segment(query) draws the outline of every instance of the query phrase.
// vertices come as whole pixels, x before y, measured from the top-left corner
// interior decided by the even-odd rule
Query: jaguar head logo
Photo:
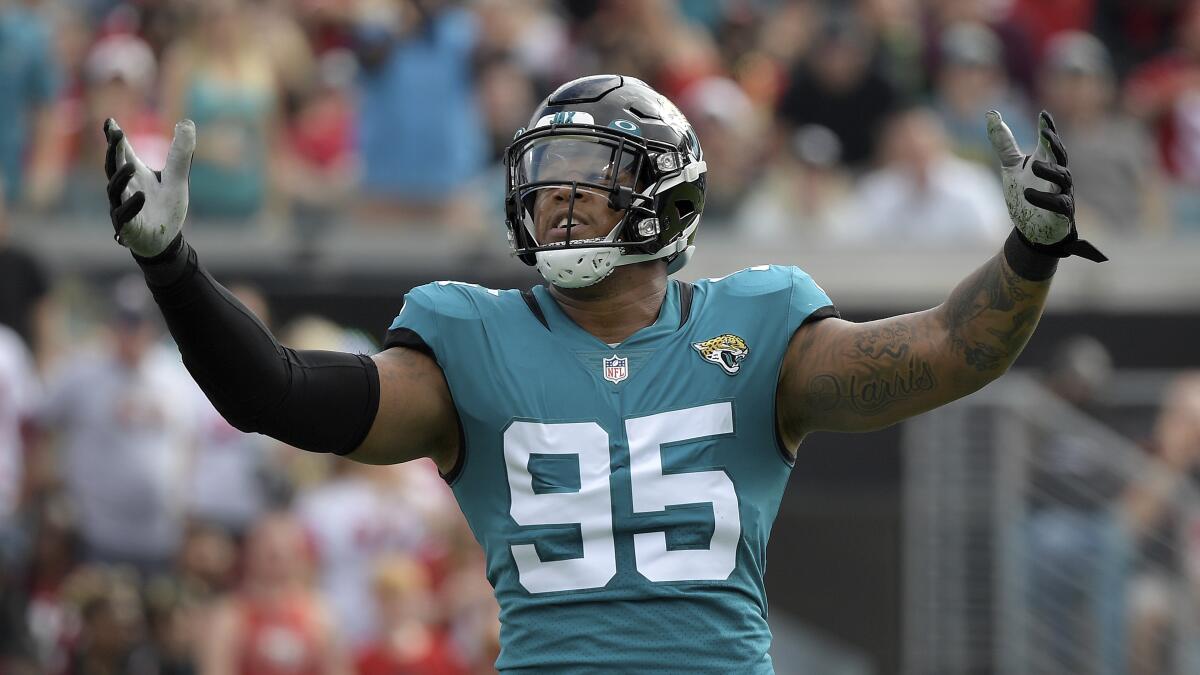
[[[730,376],[736,375],[740,371],[741,363],[749,354],[749,348],[742,338],[733,334],[724,334],[704,341],[693,343],[692,346],[704,360],[718,365]]]

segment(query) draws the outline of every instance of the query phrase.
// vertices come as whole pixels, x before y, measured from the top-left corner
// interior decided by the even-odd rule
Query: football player
[[[195,127],[181,121],[162,173],[144,167],[114,121],[106,122],[108,189],[117,241],[132,250],[196,381],[233,425],[306,449],[379,465],[432,457],[448,482],[486,555],[487,573],[502,610],[500,670],[772,673],[763,578],[768,537],[799,444],[812,431],[865,431],[883,427],[969,394],[1006,372],[1036,326],[1059,258],[1075,254],[1099,261],[1104,257],[1076,235],[1068,159],[1048,114],[1041,114],[1039,145],[1024,156],[997,112],[989,113],[989,132],[1002,164],[1005,196],[1015,227],[1003,250],[957,286],[942,305],[925,311],[866,323],[844,322],[823,290],[798,267],[765,265],[694,283],[670,279],[693,253],[707,185],[704,155],[693,128],[673,104],[638,79],[604,74],[568,82],[542,102],[505,152],[507,232],[515,255],[548,282],[531,290],[495,290],[443,280],[410,290],[379,354],[372,356],[288,349],[207,273],[182,235]]]

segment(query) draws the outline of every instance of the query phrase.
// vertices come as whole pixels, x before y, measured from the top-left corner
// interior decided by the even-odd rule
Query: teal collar
[[[547,320],[547,326],[551,332],[585,346],[603,350],[633,348],[675,331],[681,324],[683,319],[680,307],[680,281],[669,280],[663,304],[654,323],[637,331],[615,347],[611,347],[581,327],[563,311],[546,286],[542,285],[533,288],[533,293]]]

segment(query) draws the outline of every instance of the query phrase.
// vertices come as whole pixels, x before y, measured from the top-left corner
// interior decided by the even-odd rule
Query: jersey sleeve
[[[826,318],[839,317],[839,313],[832,301],[821,286],[816,283],[809,274],[797,267],[785,268],[790,276],[791,286],[787,324],[789,333],[793,333],[802,326],[810,322]]]
[[[412,289],[406,294],[402,308],[389,327],[382,348],[384,350],[394,347],[404,347],[424,353],[437,361],[440,342],[438,307],[438,294],[430,284]]]

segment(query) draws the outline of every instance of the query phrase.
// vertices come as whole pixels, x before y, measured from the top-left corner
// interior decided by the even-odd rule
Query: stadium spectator
[[[117,33],[99,39],[87,52],[83,65],[82,89],[75,114],[79,119],[72,130],[74,164],[67,176],[67,186],[61,206],[64,211],[83,214],[92,200],[88,196],[100,193],[105,187],[94,175],[94,167],[103,161],[102,152],[92,141],[95,128],[114,111],[129,120],[129,133],[147,146],[148,153],[144,160],[151,166],[160,167],[165,160],[169,139],[161,119],[152,103],[157,85],[157,60],[149,45],[138,36],[127,33]]]
[[[144,606],[148,634],[147,647],[142,658],[152,673],[159,675],[196,675],[196,654],[199,637],[204,631],[204,622],[207,608],[196,605],[188,589],[175,578],[165,577],[152,580],[144,589]]]
[[[469,666],[456,656],[456,649],[449,635],[437,625],[438,609],[429,573],[418,560],[397,556],[381,557],[374,566],[371,585],[379,619],[379,636],[360,651],[355,659],[357,675],[392,675],[396,673],[415,675],[467,675]]]
[[[1171,36],[1176,32],[1182,15],[1190,4],[1191,0],[1168,2],[1115,2],[1101,1],[1095,3],[1092,30],[1112,52],[1116,71],[1123,79],[1140,64],[1161,55]]]
[[[51,27],[29,3],[5,2],[0,7],[0,64],[4,65],[0,77],[0,118],[6,121],[0,131],[0,175],[6,201],[44,208],[55,194],[61,179],[61,153],[54,101],[59,88],[60,76],[54,51]]]
[[[8,567],[24,553],[18,518],[18,510],[22,504],[25,485],[26,425],[35,411],[40,388],[31,356],[18,335],[7,327],[0,325],[0,567]]]
[[[129,564],[146,573],[165,570],[180,541],[185,506],[184,469],[196,437],[193,386],[175,354],[158,342],[159,330],[151,314],[152,306],[140,280],[126,277],[115,289],[106,343],[101,348],[80,354],[50,381],[38,424],[57,435],[62,480],[80,518],[80,527],[88,558],[97,562]]]
[[[274,156],[278,122],[278,83],[276,65],[264,51],[241,0],[209,0],[191,5],[197,12],[188,34],[171,46],[164,58],[161,97],[164,117],[171,120],[191,118],[205,138],[205,149],[194,157],[190,175],[191,193],[189,209],[197,218],[239,221],[256,216],[267,202],[272,183],[269,158]]]
[[[0,672],[18,675],[33,675],[39,672],[37,647],[30,630],[26,612],[28,604],[21,582],[22,562],[28,552],[19,543],[19,533],[10,515],[0,515]],[[4,451],[5,398],[6,356],[4,346],[0,346],[0,452]],[[3,337],[4,331],[0,326],[0,345],[9,341]],[[8,476],[0,473],[0,479],[8,481]],[[1,473],[7,470],[0,468]]]
[[[486,577],[483,553],[465,519],[457,514],[453,514],[453,524],[443,535],[444,554],[436,564],[431,566],[435,588],[438,595],[440,614],[439,618],[449,631],[459,660],[473,665],[472,673],[491,673],[500,649],[498,607],[492,588]]]
[[[821,125],[833,131],[842,147],[842,160],[853,169],[862,170],[874,155],[876,141],[885,121],[898,104],[898,94],[895,88],[874,65],[870,36],[865,33],[863,26],[848,16],[829,17],[811,52],[794,65],[789,83],[778,105],[779,120],[791,130],[810,124]]]
[[[3,189],[0,187],[0,325],[6,326],[15,331],[40,361],[48,356],[45,347],[48,339],[50,306],[48,299],[49,281],[41,263],[34,255],[11,241],[9,215]]]
[[[175,560],[172,575],[200,602],[206,602],[233,589],[236,579],[239,549],[232,535],[225,529],[203,522],[191,522],[187,529]]]
[[[453,508],[446,490],[428,465],[379,467],[339,461],[335,478],[312,490],[298,501],[296,511],[311,537],[321,573],[320,586],[329,601],[341,633],[350,645],[358,645],[373,637],[378,624],[371,596],[371,577],[373,565],[378,558],[392,554],[403,554],[416,557],[432,555],[430,538],[440,534],[439,519]]]
[[[863,0],[860,4],[860,13],[865,25],[877,38],[881,67],[888,80],[893,83],[906,99],[912,100],[924,93],[926,84],[924,32],[917,0]]]
[[[512,130],[523,127],[528,121],[528,111],[537,99],[531,80],[517,61],[517,55],[505,52],[498,52],[486,58],[479,75],[479,95],[485,126],[490,143],[491,158],[497,162],[501,161],[504,149],[511,140]],[[497,184],[503,183],[501,176],[496,176]]]
[[[952,153],[944,127],[933,112],[924,108],[914,108],[896,115],[888,124],[882,146],[883,167],[862,177],[850,199],[845,222],[834,227],[833,235],[842,241],[869,242],[891,246],[953,246],[999,243],[1008,230],[1008,214],[997,179],[984,167],[957,157]]]
[[[1028,110],[1025,100],[1010,84],[1003,66],[1003,45],[991,29],[981,23],[959,23],[947,27],[941,34],[939,68],[936,72],[934,106],[948,134],[956,154],[989,167],[993,165],[993,152],[986,132],[985,115],[988,110],[999,110],[1006,120],[1012,120],[1010,127],[1018,143],[1024,148],[1035,142],[1036,132],[1031,123],[1035,118]]]
[[[499,65],[507,77],[514,69],[525,83],[511,82],[522,96],[525,89],[532,89],[530,105],[546,91],[552,90],[557,83],[572,76],[579,64],[572,52],[580,43],[568,33],[572,28],[551,2],[511,2],[507,0],[478,0],[471,5],[478,15],[481,28],[478,59],[484,73]],[[527,109],[519,115],[515,125],[508,127],[504,141],[510,140],[513,130],[525,124]],[[483,120],[490,128],[500,128],[500,123],[491,117],[489,112]],[[485,77],[481,77],[479,87],[483,90],[489,87]],[[483,91],[485,111],[488,93]],[[492,92],[494,97],[504,92]]]
[[[17,579],[25,596],[25,615],[30,633],[36,646],[37,662],[45,673],[60,673],[66,671],[75,634],[78,628],[71,590],[67,585],[82,560],[75,515],[66,496],[59,491],[40,495],[27,508],[29,549],[23,560]]]
[[[275,165],[280,185],[290,204],[293,226],[306,243],[340,224],[342,209],[351,199],[360,179],[361,169],[353,138],[355,111],[352,99],[352,88],[357,66],[350,52],[341,49],[328,51],[319,61],[316,80],[305,89],[294,92],[289,98],[281,161]]]
[[[1094,24],[1097,5],[1109,3],[1101,3],[1096,0],[1056,0],[1049,2],[1042,0],[1014,0],[1008,12],[1009,23],[1020,28],[1021,33],[1028,37],[1032,55],[1044,57],[1050,42],[1059,34],[1087,30]]]
[[[369,203],[368,215],[392,224],[396,218],[416,224],[438,224],[471,229],[478,227],[480,204],[466,187],[485,167],[487,148],[472,69],[480,30],[472,12],[442,0],[404,0],[394,3],[363,5],[374,9],[359,16],[355,27],[356,47],[362,66],[359,84],[358,149],[363,161],[363,195]]]
[[[1056,617],[1052,623],[1029,632],[1033,652],[1053,655],[1053,666],[1028,663],[1029,672],[1048,675],[1064,671],[1115,675],[1125,672],[1127,635],[1125,630],[1126,608],[1125,599],[1132,545],[1119,513],[1120,496],[1126,485],[1117,468],[1095,440],[1081,434],[1049,430],[1034,437],[1030,461],[1031,483],[1026,530],[1028,553],[1025,574],[1028,580],[1026,602],[1040,615]],[[1056,350],[1046,383],[1049,389],[1078,410],[1102,419],[1104,410],[1097,399],[1112,384],[1113,360],[1104,345],[1093,337],[1080,335],[1065,340]],[[1078,644],[1095,645],[1083,653]]]
[[[39,671],[36,649],[29,630],[25,614],[25,600],[19,588],[14,582],[12,571],[0,563],[0,671],[8,675],[36,675]]]
[[[755,48],[742,55],[736,62],[726,63],[726,68],[757,108],[773,115],[780,97],[788,83],[789,71],[809,50],[821,24],[821,8],[813,2],[786,3],[771,9],[769,22],[760,15]]]
[[[74,600],[78,621],[78,632],[74,637],[66,673],[70,675],[103,674],[153,675],[156,671],[146,649],[145,626],[137,580],[123,571],[101,566],[79,568],[67,581],[68,595]]]
[[[691,22],[681,11],[679,2],[641,2],[637,0],[612,0],[598,5],[580,26],[585,39],[576,44],[581,49],[576,58],[589,53],[613,72],[627,73],[651,83],[673,100],[689,85],[700,79],[718,74],[720,70],[719,52],[709,33],[700,26]],[[589,61],[585,56],[575,63],[584,64]],[[578,70],[569,77],[587,74]]]
[[[273,66],[275,82],[280,100],[286,101],[309,92],[319,77],[317,59],[291,0],[256,0],[245,4],[245,18],[251,26],[250,31]]]
[[[338,641],[335,622],[327,611],[322,598],[311,589],[311,555],[302,527],[293,517],[277,512],[260,520],[247,538],[245,556],[245,577],[239,589],[220,601],[214,609],[200,640],[199,664],[201,673],[244,675],[340,675],[349,671]]]
[[[711,167],[709,171],[711,182],[705,197],[705,215],[717,223],[728,223],[746,193],[761,179],[764,170],[763,157],[767,150],[761,140],[765,137],[764,129],[769,128],[768,120],[760,119],[752,103],[735,82],[725,77],[709,77],[695,81],[679,95],[679,107],[692,123],[698,136],[703,139],[706,164]]]
[[[1130,76],[1126,84],[1126,103],[1131,112],[1153,128],[1162,162],[1174,182],[1172,198],[1173,217],[1178,227],[1192,232],[1200,228],[1200,2],[1188,2],[1176,27],[1174,49],[1141,65]]]
[[[1134,572],[1129,594],[1129,631],[1130,671],[1135,675],[1150,675],[1164,671],[1169,657],[1165,649],[1177,595],[1185,590],[1193,602],[1183,605],[1194,611],[1196,599],[1200,597],[1200,588],[1195,585],[1195,566],[1200,557],[1200,548],[1193,539],[1200,516],[1193,510],[1176,508],[1177,504],[1195,503],[1177,498],[1195,488],[1200,477],[1200,373],[1192,371],[1178,374],[1163,393],[1161,408],[1155,421],[1148,448],[1158,461],[1129,486],[1123,497],[1125,520],[1141,552],[1139,566]],[[1191,645],[1178,650],[1182,672],[1189,672],[1200,664],[1200,656]],[[1177,583],[1182,573],[1192,586],[1188,588]]]
[[[39,11],[51,25],[55,58],[61,81],[53,102],[54,134],[52,141],[61,153],[61,182],[55,186],[57,194],[48,194],[45,206],[56,212],[68,206],[78,207],[83,200],[77,180],[82,176],[80,152],[95,156],[99,154],[93,143],[87,143],[95,136],[84,132],[87,111],[86,96],[88,85],[87,58],[98,35],[105,34],[105,24],[98,25],[82,13],[71,11],[60,3],[40,3]]]
[[[1165,229],[1167,215],[1161,175],[1152,142],[1139,123],[1119,112],[1115,106],[1115,82],[1107,50],[1095,37],[1083,32],[1067,32],[1054,37],[1048,44],[1040,88],[1046,106],[1054,113],[1059,132],[1071,148],[1071,170],[1076,185],[1077,221],[1116,233],[1145,235]]]
[[[735,218],[735,226],[756,240],[775,241],[790,235],[818,241],[830,239],[834,226],[848,220],[845,212],[851,187],[850,177],[840,164],[841,147],[835,134],[828,128],[816,125],[807,125],[796,130],[786,147],[788,152],[777,159],[753,190],[746,195]]]
[[[990,2],[986,0],[923,0],[925,16],[925,35],[926,71],[932,73],[939,73],[943,67],[945,34],[958,24],[984,26],[997,42],[997,59],[1006,79],[1023,92],[1031,92],[1034,84],[1034,77],[1038,54],[1023,25],[1015,20],[1011,3]],[[1022,142],[1022,137],[1018,135],[1017,140]]]

